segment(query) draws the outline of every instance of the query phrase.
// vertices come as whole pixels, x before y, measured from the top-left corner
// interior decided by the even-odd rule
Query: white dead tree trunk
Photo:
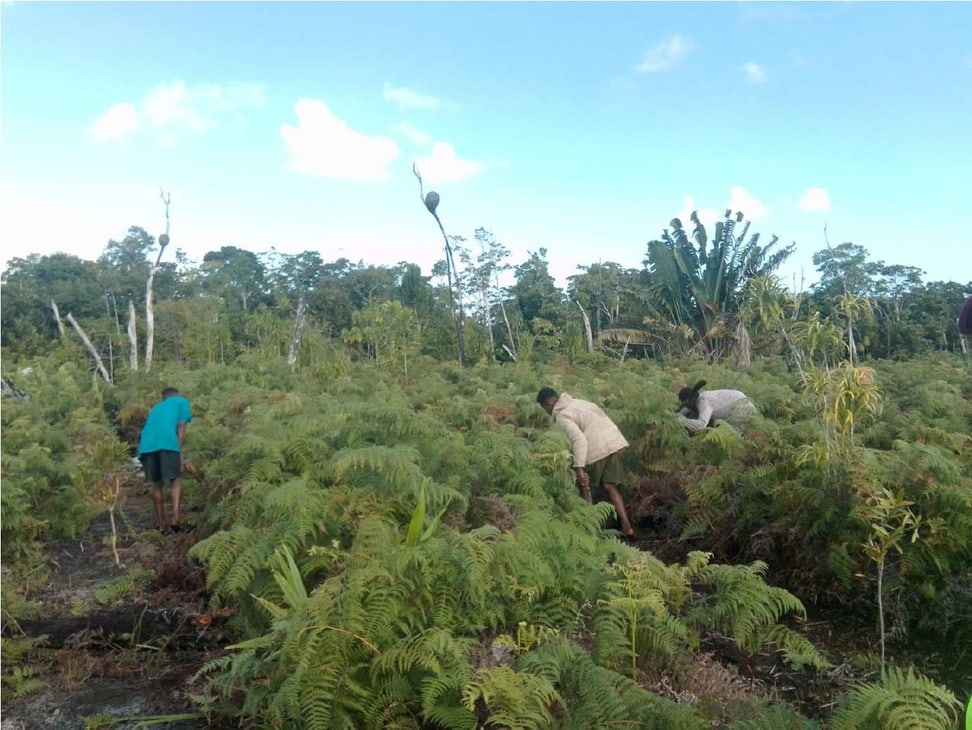
[[[102,376],[106,383],[111,384],[111,379],[101,359],[87,335],[70,312],[65,318],[70,325],[76,330],[84,345],[95,361],[98,372]]]
[[[306,308],[305,293],[301,291],[297,308],[294,332],[291,340],[287,363],[293,367],[296,363],[301,339],[304,316]]]
[[[136,320],[136,313],[134,303],[130,298],[129,307],[127,329],[127,334],[130,344],[130,368],[133,372],[138,370],[138,350]]]
[[[51,306],[58,328],[61,337],[65,337],[65,328],[62,319],[61,319],[58,306],[54,300],[51,301]]]
[[[165,232],[158,237],[160,248],[156,262],[150,270],[146,287],[146,338],[145,368],[148,372],[152,367],[154,344],[154,308],[153,291],[154,277],[159,268],[164,251],[170,240],[169,233],[170,226],[169,213],[169,206],[172,195],[160,190],[161,198],[164,204],[165,216]]]
[[[588,314],[579,301],[580,300],[575,300],[582,314],[584,324],[587,350],[589,353],[593,352],[593,340],[591,324]]]

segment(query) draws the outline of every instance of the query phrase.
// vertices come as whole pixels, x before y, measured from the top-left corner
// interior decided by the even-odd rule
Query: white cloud
[[[709,227],[717,221],[722,220],[722,214],[712,209],[696,209],[693,195],[683,195],[683,207],[678,216],[684,227],[691,231],[694,225],[691,221],[691,215],[693,211],[697,214],[701,222],[705,227]]]
[[[681,64],[687,57],[692,47],[692,42],[677,33],[660,42],[656,47],[646,53],[643,60],[634,70],[643,73],[649,73],[669,70]]]
[[[416,160],[416,164],[424,181],[429,183],[454,182],[462,180],[478,173],[486,166],[484,162],[473,160],[465,160],[457,158],[453,145],[445,142],[438,142],[434,144],[430,155]]]
[[[224,87],[218,85],[206,84],[189,87],[182,80],[156,86],[147,94],[141,104],[142,111],[151,127],[172,132],[183,131],[196,134],[204,132],[217,126],[221,118],[246,108],[261,107],[265,101],[262,86],[234,83]]]
[[[436,109],[440,108],[443,104],[441,100],[435,97],[422,94],[406,87],[392,87],[386,83],[383,90],[383,95],[386,100],[397,103],[400,107],[407,108]]]
[[[130,133],[142,128],[154,129],[163,144],[173,144],[182,134],[200,134],[215,128],[247,109],[258,108],[264,105],[264,87],[255,84],[233,83],[223,86],[212,84],[190,86],[180,80],[153,87],[136,106],[127,102],[115,104],[92,124],[88,131],[98,140],[119,141]]]
[[[292,169],[301,173],[341,180],[373,181],[386,179],[390,176],[389,164],[399,156],[399,146],[391,139],[379,136],[369,136],[348,127],[344,121],[336,117],[321,100],[301,99],[295,106],[297,126],[281,124],[281,134],[290,153]]]
[[[797,204],[798,208],[805,211],[820,212],[825,212],[831,210],[831,204],[829,194],[827,190],[819,187],[813,187],[806,190],[800,197]]]
[[[749,81],[754,84],[761,84],[766,82],[768,78],[767,70],[765,66],[752,62],[747,62],[741,66],[741,69]]]
[[[114,105],[91,124],[88,131],[94,138],[100,141],[120,142],[130,133],[136,131],[139,127],[139,121],[137,112],[134,106],[128,103],[119,103]]]
[[[742,212],[747,219],[751,221],[756,221],[764,217],[768,213],[768,209],[763,203],[753,196],[741,186],[736,185],[730,188],[730,199],[727,207],[731,209],[733,213]]]
[[[409,120],[404,120],[392,128],[392,129],[404,137],[423,146],[430,144],[432,140],[432,136],[415,127]]]

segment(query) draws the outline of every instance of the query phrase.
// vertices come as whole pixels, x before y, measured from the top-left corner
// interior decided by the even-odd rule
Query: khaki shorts
[[[590,479],[590,487],[593,489],[601,486],[606,483],[616,486],[624,482],[624,474],[623,461],[621,455],[622,451],[617,451],[604,458],[590,464],[584,468]]]

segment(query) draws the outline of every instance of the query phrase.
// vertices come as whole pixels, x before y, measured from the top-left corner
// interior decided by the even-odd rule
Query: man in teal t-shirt
[[[180,520],[181,475],[184,470],[195,474],[195,468],[184,459],[183,449],[187,425],[192,419],[189,401],[180,395],[176,388],[168,387],[162,391],[162,400],[151,409],[141,433],[138,455],[143,465],[147,480],[153,485],[152,496],[160,531],[164,533],[182,531]],[[163,489],[165,482],[171,482],[172,502],[172,525],[167,524],[163,500]]]

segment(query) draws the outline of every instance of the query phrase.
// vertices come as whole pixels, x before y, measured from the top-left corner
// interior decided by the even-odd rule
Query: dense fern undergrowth
[[[92,379],[75,350],[65,347],[16,377],[31,400],[4,402],[2,518],[4,614],[26,613],[44,539],[78,533],[110,500],[104,485],[127,458],[148,408],[162,385],[176,385],[194,404],[188,450],[201,472],[186,495],[208,507],[190,558],[205,566],[213,608],[231,612],[235,642],[194,677],[192,691],[201,713],[258,727],[357,728],[953,728],[971,687],[967,658],[972,595],[972,380],[962,359],[943,356],[799,375],[770,360],[740,371],[697,363],[599,359],[460,367],[426,360],[410,363],[408,379],[350,359],[341,349],[304,370],[247,356],[233,363],[188,371],[169,364],[150,374],[134,373],[108,389]],[[641,532],[662,532],[679,551],[669,562],[617,539],[610,506],[583,502],[570,481],[568,444],[534,401],[544,385],[600,403],[627,436],[625,493]],[[811,676],[854,664],[875,670],[826,708],[797,708],[772,695],[729,704],[693,701],[686,688],[711,642],[729,642],[744,657],[767,651]],[[698,379],[748,392],[761,410],[741,435],[724,423],[693,437],[679,427],[672,412],[678,387]],[[815,645],[802,630],[808,611],[837,610],[873,629],[869,652],[848,654]],[[887,639],[887,664],[878,672],[879,638]]]

